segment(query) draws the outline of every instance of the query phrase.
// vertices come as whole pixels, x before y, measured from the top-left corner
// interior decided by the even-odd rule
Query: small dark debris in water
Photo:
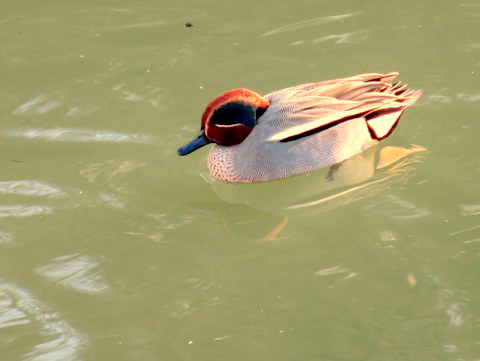
[[[189,22],[188,22],[184,25],[187,27],[193,27],[193,24]]]
[[[22,163],[22,161],[13,159],[9,159],[11,162]]]

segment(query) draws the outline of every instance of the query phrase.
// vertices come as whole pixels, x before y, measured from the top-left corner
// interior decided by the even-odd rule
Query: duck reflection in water
[[[288,219],[313,216],[340,208],[352,203],[378,194],[395,184],[404,183],[413,176],[415,169],[412,164],[420,162],[427,152],[426,148],[414,145],[408,147],[390,146],[386,145],[372,148],[345,161],[327,168],[303,175],[266,183],[242,184],[226,183],[206,176],[218,197],[224,201],[238,205],[221,214],[221,219],[226,228],[233,233],[243,238],[261,240],[272,240],[281,237],[281,231],[288,224]]]

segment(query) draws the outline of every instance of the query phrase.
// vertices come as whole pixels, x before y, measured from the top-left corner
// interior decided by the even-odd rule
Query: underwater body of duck
[[[409,89],[404,85],[391,82],[399,73],[392,72],[387,74],[371,73],[345,78],[300,85],[272,92],[264,97],[248,89],[240,89],[229,91],[215,98],[203,113],[200,134],[190,142],[178,150],[178,155],[185,155],[209,143],[215,143],[209,154],[207,163],[210,173],[216,178],[227,182],[244,183],[271,181],[305,173],[336,164],[352,157],[389,136],[396,126],[405,109],[416,102],[422,91]]]

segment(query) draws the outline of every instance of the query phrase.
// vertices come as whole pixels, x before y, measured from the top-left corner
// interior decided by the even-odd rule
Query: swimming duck
[[[404,85],[391,82],[399,73],[392,72],[386,74],[370,73],[339,79],[300,85],[276,91],[262,96],[248,89],[231,90],[219,96],[209,103],[202,116],[200,133],[190,142],[178,150],[178,155],[186,155],[209,143],[215,143],[209,153],[207,162],[210,173],[216,178],[227,182],[242,183],[270,181],[306,173],[339,163],[374,145],[392,133],[405,109],[414,103],[421,95],[421,91],[409,89]]]

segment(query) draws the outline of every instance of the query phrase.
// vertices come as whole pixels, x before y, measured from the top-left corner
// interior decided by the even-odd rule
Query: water
[[[480,360],[479,265],[480,254],[478,124],[480,110],[478,2],[283,1],[179,2],[166,4],[145,0],[138,2],[4,2],[0,24],[1,125],[0,232],[0,360]],[[351,160],[331,183],[326,181],[327,170],[273,183],[237,186],[212,181],[206,172],[206,149],[180,159],[175,150],[196,134],[204,106],[216,95],[228,89],[248,87],[262,93],[301,83],[347,76],[363,72],[400,70],[401,80],[425,91],[420,101],[406,112],[394,134],[379,146]]]

